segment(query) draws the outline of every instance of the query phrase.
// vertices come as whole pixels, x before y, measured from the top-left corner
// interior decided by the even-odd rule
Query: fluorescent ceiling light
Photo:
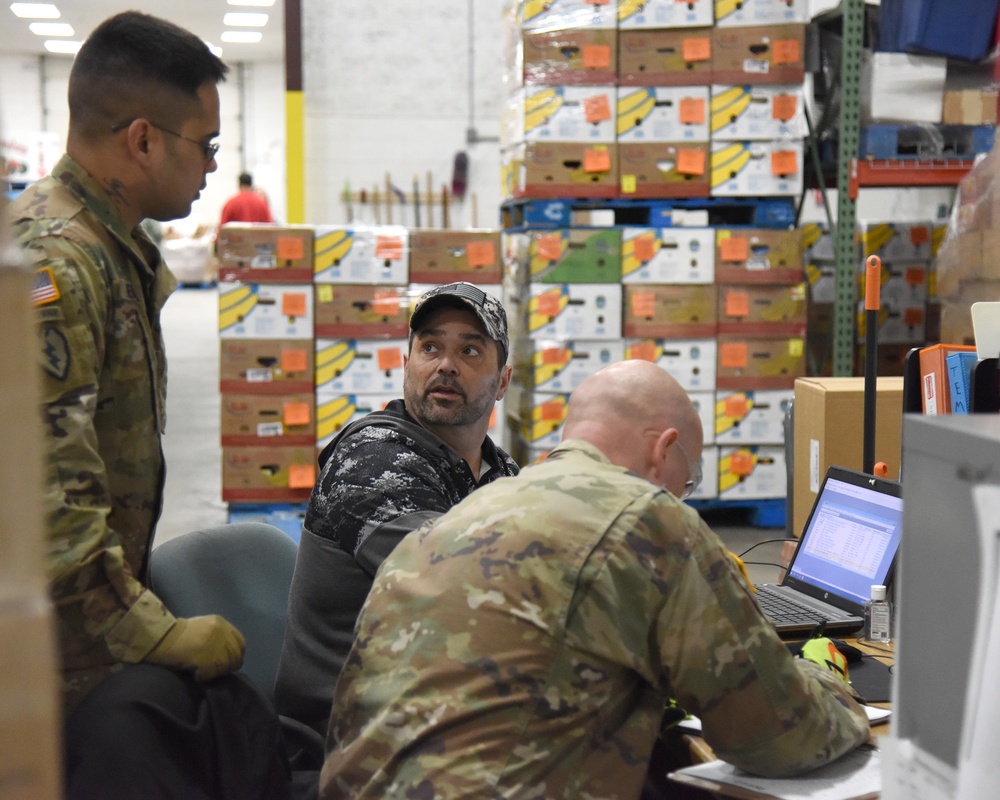
[[[228,0],[228,4],[234,6],[257,7],[270,7],[274,5],[275,0]]]
[[[62,40],[47,40],[43,43],[45,47],[49,52],[75,55],[82,46],[82,41]]]
[[[34,22],[29,25],[30,31],[36,35],[43,36],[74,36],[74,30],[70,24],[66,23],[38,22]]]
[[[228,27],[263,27],[267,24],[268,18],[268,14],[264,13],[245,13],[231,12],[224,15],[224,25]]]
[[[223,42],[232,43],[258,43],[262,38],[262,33],[255,31],[224,31],[220,37]]]
[[[61,15],[57,8],[54,4],[40,3],[12,3],[10,7],[13,13],[19,18],[48,19],[58,19]]]

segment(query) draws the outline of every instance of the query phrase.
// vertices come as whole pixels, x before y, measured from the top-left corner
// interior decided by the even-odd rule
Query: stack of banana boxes
[[[808,11],[805,0],[708,0],[599,3],[555,0],[513,3],[508,7],[507,100],[502,127],[503,179],[508,201],[610,200],[605,213],[592,203],[586,212],[506,229],[504,235],[504,296],[519,334],[514,343],[515,380],[507,403],[512,451],[523,464],[544,456],[560,439],[568,396],[583,378],[604,365],[627,357],[656,362],[681,382],[701,412],[705,434],[704,480],[694,499],[772,499],[787,494],[782,425],[796,376],[805,375],[806,293],[801,229],[730,226],[710,216],[714,198],[793,198],[801,192],[803,140],[806,135],[803,50]],[[636,200],[636,209],[653,208],[658,200],[685,202],[642,223],[640,214],[622,215],[622,200]]]
[[[474,282],[500,299],[501,254],[499,230],[414,230],[392,225],[322,225],[294,226],[227,224],[219,230],[220,279],[219,294],[221,433],[223,452],[223,500],[232,503],[290,503],[306,501],[317,476],[317,456],[348,423],[402,396],[409,318],[414,300],[432,285],[459,280]],[[503,435],[503,414],[497,411],[489,434],[499,441]]]

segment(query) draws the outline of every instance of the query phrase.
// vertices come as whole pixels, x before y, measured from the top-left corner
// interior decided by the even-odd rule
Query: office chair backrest
[[[269,698],[273,699],[273,687],[282,645],[289,589],[295,565],[297,546],[288,535],[272,525],[251,522],[231,524],[188,533],[167,541],[153,549],[149,564],[149,586],[178,618],[219,613],[240,630],[247,643],[242,671]]]

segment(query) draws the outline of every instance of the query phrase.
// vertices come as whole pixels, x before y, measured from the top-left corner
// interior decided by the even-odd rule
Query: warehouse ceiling
[[[238,0],[45,0],[56,6],[60,14],[59,19],[37,20],[18,18],[12,10],[10,0],[0,2],[0,55],[16,54],[47,55],[57,58],[68,58],[72,56],[51,54],[45,47],[45,40],[67,39],[81,41],[105,18],[124,10],[137,9],[169,20],[189,29],[215,47],[222,48],[221,58],[228,63],[284,60],[284,0],[275,0],[270,7],[260,7],[260,3],[268,0],[245,0],[237,5]],[[234,12],[265,13],[269,16],[264,27],[227,27],[224,23],[225,14]],[[70,23],[74,32],[71,37],[37,36],[29,30],[29,23],[42,21]],[[253,44],[225,42],[222,37],[225,30],[258,31],[262,34],[260,42]],[[254,6],[243,4],[252,2]]]

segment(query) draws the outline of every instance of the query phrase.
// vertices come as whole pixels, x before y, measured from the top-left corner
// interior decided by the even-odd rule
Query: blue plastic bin
[[[931,54],[970,61],[979,61],[989,53],[995,39],[997,14],[1000,0],[881,0],[879,51]]]

